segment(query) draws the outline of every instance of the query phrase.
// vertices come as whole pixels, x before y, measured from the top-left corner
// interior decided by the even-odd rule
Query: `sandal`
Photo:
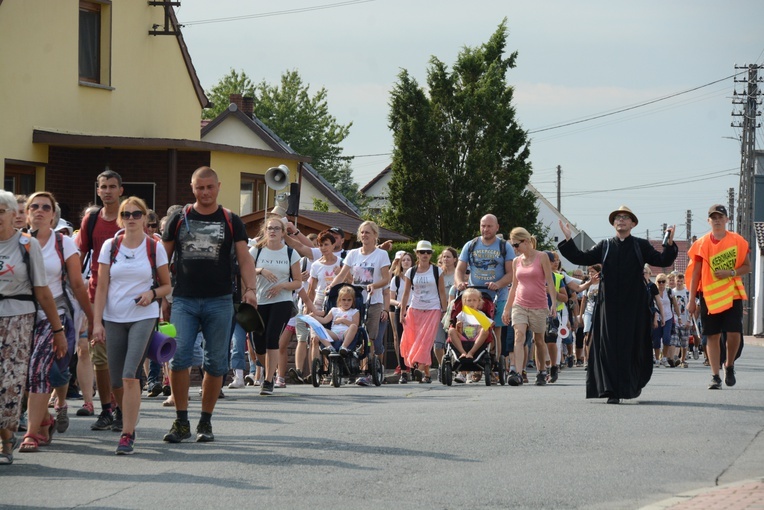
[[[56,428],[56,420],[54,415],[48,414],[48,418],[39,425],[41,429],[48,427],[48,436],[46,437],[38,434],[38,438],[41,439],[39,443],[40,446],[47,446],[51,444],[52,440],[52,436]]]
[[[39,447],[45,439],[44,436],[37,434],[31,433],[27,433],[24,437],[22,442],[19,448],[19,453],[33,453],[39,451]]]
[[[13,452],[16,447],[17,443],[17,439],[15,435],[12,435],[10,439],[2,441],[2,450],[0,450],[0,464],[4,464],[9,465],[13,463]],[[3,451],[6,445],[11,445],[10,452],[6,453]]]
[[[175,403],[173,398],[171,397],[168,398],[161,404],[165,407],[175,407]]]

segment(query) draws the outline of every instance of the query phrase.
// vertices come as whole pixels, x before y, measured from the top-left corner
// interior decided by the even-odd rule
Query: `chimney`
[[[252,118],[253,114],[254,106],[254,98],[250,96],[244,96],[242,99],[242,105],[241,110],[247,117]]]
[[[230,94],[229,99],[230,97],[230,103],[235,104],[240,111],[243,107],[242,102],[242,95],[240,94]]]

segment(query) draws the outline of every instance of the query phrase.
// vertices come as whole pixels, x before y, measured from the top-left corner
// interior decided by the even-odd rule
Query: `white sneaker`
[[[233,381],[228,385],[229,390],[230,389],[236,389],[245,387],[245,382],[242,378],[234,377]]]
[[[660,366],[664,366],[663,367],[667,366],[667,358],[665,357],[663,357],[660,362]]]
[[[286,388],[285,378],[281,377],[276,377],[274,383],[274,388]]]

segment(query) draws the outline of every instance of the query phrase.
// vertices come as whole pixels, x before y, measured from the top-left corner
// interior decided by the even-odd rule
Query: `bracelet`
[[[59,329],[51,331],[53,335],[64,332],[64,328],[62,325]]]
[[[157,298],[158,297],[156,292],[155,289],[152,288],[151,290],[153,294],[153,299],[156,300]]]
[[[737,275],[737,274],[735,269],[732,269],[731,272],[731,276],[734,277]]]

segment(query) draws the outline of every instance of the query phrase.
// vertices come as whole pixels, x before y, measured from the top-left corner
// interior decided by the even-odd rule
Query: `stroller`
[[[331,383],[335,388],[340,386],[343,377],[354,378],[363,374],[362,361],[366,358],[368,371],[375,386],[381,386],[383,378],[383,369],[381,361],[375,356],[371,356],[371,347],[365,326],[368,310],[368,301],[363,301],[363,288],[346,284],[341,284],[331,288],[324,301],[324,311],[328,313],[331,308],[336,306],[339,290],[345,286],[353,287],[355,294],[355,307],[359,310],[360,322],[357,334],[348,347],[349,353],[346,357],[337,352],[326,352],[323,348],[317,358],[313,359],[311,366],[312,383],[314,387],[319,387],[322,376],[329,375],[331,379]],[[332,343],[336,351],[341,345],[341,341],[336,341]],[[324,325],[328,330],[332,323]]]
[[[496,338],[492,327],[485,342],[475,354],[473,358],[461,358],[448,337],[445,352],[443,357],[441,375],[441,382],[445,385],[451,386],[453,382],[453,374],[462,371],[482,371],[486,386],[491,386],[493,370],[498,372],[499,382],[503,387],[505,383],[505,357],[500,355],[497,361],[493,347]],[[482,312],[493,320],[495,312],[495,302],[487,293],[482,292],[483,303]],[[460,293],[455,299],[450,317],[451,324],[455,325],[457,316],[462,310],[462,301]],[[472,342],[463,342],[466,351],[472,347]],[[482,291],[485,287],[473,287]]]

